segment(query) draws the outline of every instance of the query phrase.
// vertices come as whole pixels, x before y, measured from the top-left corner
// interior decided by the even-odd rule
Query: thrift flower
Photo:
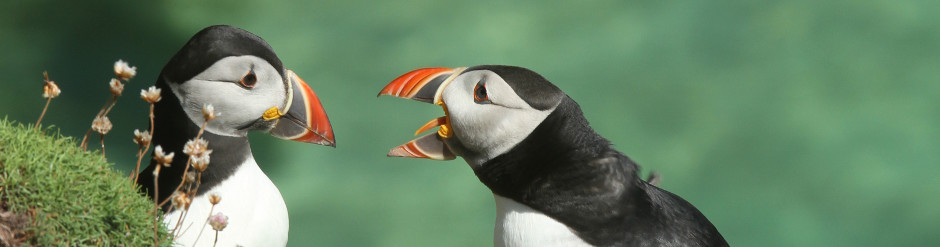
[[[188,209],[189,205],[191,204],[191,200],[192,200],[187,194],[177,191],[173,193],[172,206],[177,209]]]
[[[184,181],[183,185],[186,186],[188,186],[194,183],[196,179],[196,175],[194,171],[188,171],[184,177]]]
[[[183,152],[188,155],[193,156],[201,156],[208,151],[208,142],[204,139],[200,138],[197,140],[189,140],[184,146]]]
[[[109,81],[110,89],[111,93],[115,96],[120,96],[122,93],[124,89],[124,84],[121,83],[120,80],[112,78],[110,82]]]
[[[154,160],[156,160],[158,164],[160,164],[166,167],[169,167],[172,162],[174,156],[174,152],[170,152],[169,154],[165,154],[161,146],[157,145],[155,148],[154,153]]]
[[[150,143],[152,138],[150,132],[148,131],[144,131],[142,132],[135,128],[134,133],[134,143],[142,146],[146,146]]]
[[[210,156],[209,154],[213,151],[209,150],[200,156],[191,156],[192,160],[192,166],[199,172],[204,172],[207,168],[210,162]]]
[[[160,101],[161,97],[161,89],[154,87],[156,86],[152,86],[147,89],[141,91],[141,98],[147,102],[151,104],[153,104]]]
[[[221,196],[217,195],[219,194],[211,193],[209,197],[209,200],[212,205],[214,205],[218,204],[221,200]]]
[[[47,99],[56,97],[62,92],[54,81],[48,80],[45,84],[43,88],[43,90],[42,97]]]
[[[223,230],[226,227],[228,223],[228,217],[219,212],[219,213],[209,217],[209,224],[211,225],[214,230],[219,231]]]
[[[136,67],[132,67],[126,62],[122,60],[117,60],[114,65],[114,69],[115,75],[121,79],[125,80],[125,81],[130,79],[136,75]]]
[[[221,115],[221,112],[217,113],[214,111],[214,107],[210,104],[205,104],[202,110],[202,112],[205,120],[208,121],[215,119],[216,117]]]
[[[97,132],[103,135],[108,133],[113,127],[112,123],[111,122],[107,116],[97,116],[93,121],[92,125],[92,129]]]

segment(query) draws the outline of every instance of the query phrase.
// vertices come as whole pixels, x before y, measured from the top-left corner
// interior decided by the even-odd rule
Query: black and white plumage
[[[317,97],[305,82],[292,71],[285,69],[271,47],[257,35],[235,27],[221,25],[207,27],[196,34],[169,60],[154,85],[161,89],[161,100],[155,104],[154,134],[151,145],[160,145],[164,151],[176,154],[170,167],[162,168],[159,174],[159,195],[154,198],[153,172],[157,164],[153,162],[138,175],[142,191],[160,202],[171,195],[181,182],[188,158],[183,152],[185,143],[194,138],[204,122],[202,108],[211,104],[219,115],[208,123],[202,138],[208,141],[211,161],[201,178],[201,183],[183,222],[176,243],[185,246],[212,246],[215,232],[204,224],[209,215],[211,205],[207,198],[211,194],[219,194],[223,200],[214,208],[213,213],[221,212],[229,217],[229,224],[219,235],[219,246],[285,246],[287,241],[288,221],[287,208],[277,188],[263,172],[253,157],[247,135],[248,131],[264,131],[281,138],[324,145],[333,146],[335,141],[329,121]],[[169,228],[174,228],[182,211],[168,205],[164,207],[165,222]],[[265,117],[266,112],[275,114]]]
[[[609,141],[597,134],[589,125],[577,103],[539,74],[521,67],[488,65],[457,69],[433,68],[415,70],[396,79],[381,91],[379,95],[389,95],[443,105],[446,116],[425,125],[419,132],[435,126],[441,126],[438,132],[424,136],[391,150],[389,156],[427,158],[443,160],[463,157],[483,184],[493,192],[497,206],[497,217],[494,235],[495,246],[727,246],[726,241],[704,215],[688,202],[639,178],[638,167],[632,160],[612,147]]]

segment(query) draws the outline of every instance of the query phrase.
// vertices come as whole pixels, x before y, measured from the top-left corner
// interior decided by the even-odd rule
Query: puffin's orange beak
[[[278,120],[275,126],[269,133],[279,138],[328,146],[335,147],[335,140],[331,124],[319,99],[309,85],[292,71],[287,69],[287,76],[291,85],[288,94],[288,101],[285,112],[274,107],[265,112],[264,116],[265,120]]]
[[[378,96],[387,95],[430,103],[442,106],[445,112],[445,116],[434,119],[428,122],[416,131],[415,136],[434,127],[440,126],[437,132],[420,137],[390,150],[388,157],[401,157],[424,158],[439,160],[450,160],[456,157],[447,146],[443,140],[453,135],[447,108],[441,97],[443,91],[452,80],[466,68],[462,67],[457,69],[443,68],[426,68],[414,70],[395,79],[379,92]]]

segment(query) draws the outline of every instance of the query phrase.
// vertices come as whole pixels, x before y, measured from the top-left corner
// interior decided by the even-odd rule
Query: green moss
[[[84,245],[107,246],[148,246],[153,244],[153,219],[150,214],[154,203],[138,192],[125,175],[117,171],[97,152],[82,152],[73,138],[61,136],[51,128],[41,131],[2,119],[0,123],[0,196],[6,202],[11,212],[33,216],[28,230],[31,236],[25,243],[40,246]],[[165,245],[170,245],[165,228],[161,225],[158,232]]]

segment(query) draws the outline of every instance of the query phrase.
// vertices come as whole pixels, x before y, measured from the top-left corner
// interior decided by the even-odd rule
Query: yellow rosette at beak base
[[[276,106],[268,109],[263,113],[262,118],[263,119],[267,121],[278,119],[282,116],[286,114],[287,113],[281,112]]]

